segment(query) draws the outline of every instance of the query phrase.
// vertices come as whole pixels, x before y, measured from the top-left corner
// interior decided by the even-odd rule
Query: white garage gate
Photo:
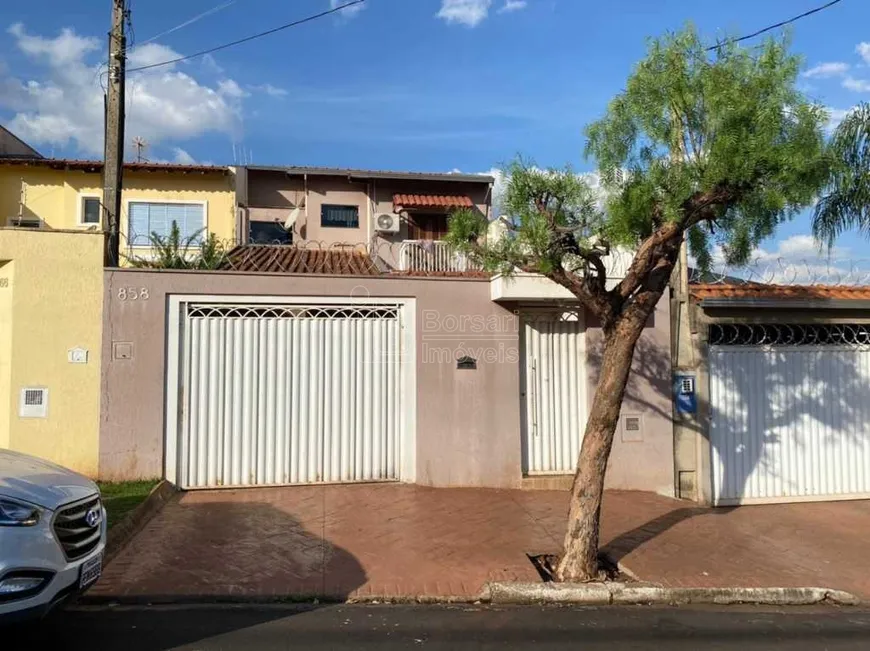
[[[167,475],[174,465],[176,483],[185,488],[402,480],[402,465],[407,456],[405,431],[408,426],[403,304],[397,303],[370,304],[254,302],[178,302],[177,309],[178,392],[171,392],[176,404],[168,400],[168,412],[177,414],[177,427],[168,427]]]
[[[724,504],[862,498],[870,496],[870,327],[863,325],[742,325],[712,325],[710,331],[710,433],[714,504]]]

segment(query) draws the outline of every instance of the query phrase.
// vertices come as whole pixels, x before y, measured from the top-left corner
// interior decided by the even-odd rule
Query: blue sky
[[[822,0],[616,0],[610,3],[567,0],[370,0],[354,14],[334,16],[186,63],[130,76],[127,140],[139,134],[151,144],[146,154],[150,159],[232,163],[234,143],[258,164],[296,164],[468,172],[487,171],[522,151],[542,165],[573,164],[579,171],[593,167],[582,159],[583,126],[601,114],[645,49],[645,38],[680,27],[689,19],[708,35],[746,33],[817,6]],[[110,8],[109,0],[44,0],[40,3],[4,2],[0,8],[0,120],[49,156],[100,157],[102,107],[99,64],[103,61]],[[203,19],[131,51],[131,65],[142,65],[203,49],[322,10],[334,0],[132,0],[133,29],[139,44],[215,6],[228,5]],[[801,80],[808,94],[839,113],[870,96],[870,44],[870,2],[846,0],[830,9],[796,23],[792,29],[794,49],[805,57],[807,71],[828,63]],[[808,220],[803,216],[782,229],[776,241],[764,244],[766,254],[776,255],[781,240],[807,254]],[[839,257],[870,257],[870,245],[849,235],[842,240]]]

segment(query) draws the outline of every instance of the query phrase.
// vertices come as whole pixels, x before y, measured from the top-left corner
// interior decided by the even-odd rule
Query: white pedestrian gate
[[[582,312],[542,312],[523,315],[523,331],[524,365],[522,379],[524,421],[523,436],[523,473],[529,475],[573,473],[578,456],[586,422],[586,373],[585,330]]]
[[[725,504],[857,498],[870,496],[870,347],[870,330],[865,326],[742,326],[712,326],[709,358],[710,380],[710,430],[714,504]]]
[[[397,305],[242,305],[217,303],[188,305],[183,321],[181,348],[181,380],[178,473],[180,486],[188,488],[370,481],[398,479],[403,386],[401,356],[401,308]]]

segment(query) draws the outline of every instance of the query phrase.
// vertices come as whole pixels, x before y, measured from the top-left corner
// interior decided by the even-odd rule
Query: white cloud
[[[106,77],[105,67],[98,63],[101,40],[80,36],[68,27],[52,38],[29,34],[20,23],[8,28],[16,47],[28,58],[38,65],[39,74],[29,78],[14,77],[10,71],[0,70],[0,106],[14,113],[8,125],[18,136],[34,145],[73,146],[81,155],[100,156],[103,151],[103,87]],[[174,65],[129,74],[127,92],[127,133],[129,137],[140,136],[153,145],[167,141],[193,138],[208,132],[219,132],[233,137],[239,134],[242,117],[242,100],[247,93],[232,79],[224,79],[215,87],[200,83],[193,75],[191,64],[184,72]],[[165,61],[180,56],[173,49],[157,44],[148,44],[130,52],[130,67]]]
[[[288,90],[268,84],[250,86],[251,90],[258,92],[262,92],[272,97],[284,97],[288,95]]]
[[[337,13],[343,17],[349,19],[355,17],[365,6],[364,2],[346,8]],[[348,3],[349,0],[330,0],[330,8],[335,9],[340,6]]]
[[[180,57],[180,54],[169,47],[156,43],[148,43],[130,50],[128,54],[128,68],[131,69],[139,67],[154,65],[175,59]],[[176,64],[168,64],[164,69],[168,70],[174,68]]]
[[[851,107],[846,109],[842,109],[831,107],[825,107],[829,115],[829,119],[826,127],[828,131],[835,129],[846,116],[853,111],[855,107]]]
[[[71,28],[63,28],[58,36],[53,39],[45,39],[41,37],[27,34],[22,23],[17,23],[10,26],[7,31],[16,39],[16,44],[22,52],[31,57],[46,60],[55,65],[75,64],[79,61],[88,53],[99,49],[101,44],[99,40],[93,37],[79,37]]]
[[[865,63],[870,64],[870,43],[866,42],[861,42],[856,46],[855,51],[861,56]]]
[[[442,0],[441,6],[437,16],[449,24],[456,23],[464,25],[468,27],[475,27],[486,18],[493,0]]]
[[[504,5],[498,9],[498,13],[507,13],[517,11],[526,8],[527,4],[527,0],[505,0]]]
[[[847,76],[842,83],[843,87],[849,90],[857,92],[866,92],[870,91],[870,81],[868,81]]]
[[[849,70],[849,64],[842,62],[826,62],[817,65],[805,71],[802,76],[809,78],[828,78],[842,76]]]
[[[218,93],[230,98],[239,99],[249,96],[251,94],[241,88],[238,83],[231,79],[225,79],[218,82]]]
[[[179,147],[175,147],[172,149],[173,153],[173,162],[176,163],[186,165],[193,165],[197,162],[194,157],[185,150]]]

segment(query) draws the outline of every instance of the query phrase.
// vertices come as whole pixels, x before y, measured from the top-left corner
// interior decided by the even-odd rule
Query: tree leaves
[[[846,116],[834,131],[830,147],[833,169],[830,182],[825,194],[814,207],[813,235],[831,248],[839,235],[848,230],[856,228],[870,235],[870,105],[862,103]]]

